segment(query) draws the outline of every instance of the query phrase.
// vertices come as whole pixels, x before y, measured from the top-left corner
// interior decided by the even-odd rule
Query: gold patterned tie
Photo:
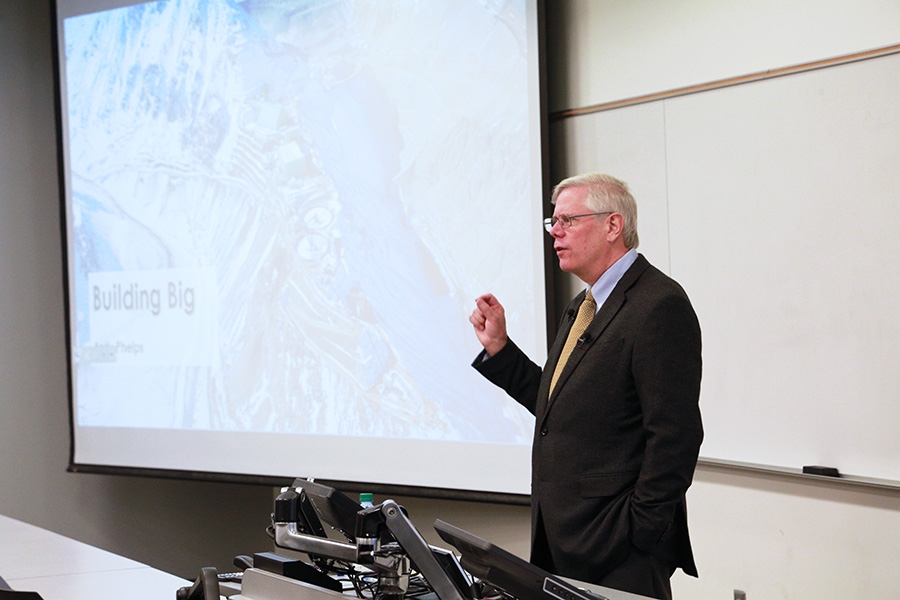
[[[589,288],[579,309],[564,346],[551,379],[550,394],[552,394],[558,379],[568,359],[578,340],[582,335],[593,318],[596,310],[596,303],[593,298],[591,290]]]

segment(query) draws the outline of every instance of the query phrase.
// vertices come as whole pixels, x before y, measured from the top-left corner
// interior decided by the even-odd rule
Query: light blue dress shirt
[[[631,267],[636,260],[638,256],[636,249],[632,248],[602,274],[600,278],[591,287],[592,295],[596,302],[595,314],[597,313],[627,270]]]

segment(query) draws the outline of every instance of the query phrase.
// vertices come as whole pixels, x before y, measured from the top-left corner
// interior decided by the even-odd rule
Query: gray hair
[[[630,249],[637,248],[639,241],[637,229],[637,204],[626,183],[610,175],[599,173],[591,173],[574,176],[565,179],[556,185],[552,192],[551,203],[555,204],[561,191],[568,188],[589,187],[586,203],[588,209],[592,212],[612,211],[620,214],[624,217],[623,231],[622,235],[625,246]]]

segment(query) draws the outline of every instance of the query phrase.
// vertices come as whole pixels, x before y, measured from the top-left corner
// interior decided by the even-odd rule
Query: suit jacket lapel
[[[600,337],[614,317],[620,311],[626,300],[626,291],[631,288],[650,263],[639,253],[637,260],[624,274],[585,331],[586,341],[574,348],[560,376],[552,395],[550,395],[544,417],[546,417],[563,387],[586,353]],[[549,354],[552,359],[547,361],[540,391],[542,398],[546,398],[549,391],[549,384],[552,372],[555,367],[572,325],[572,320],[567,319],[567,324],[556,338]],[[581,301],[572,303],[575,309],[580,305]],[[576,299],[583,299],[584,295],[583,291]]]
[[[538,392],[539,396],[537,406],[539,406],[548,398],[550,381],[553,372],[556,367],[572,326],[574,325],[575,315],[582,301],[587,292],[583,291],[569,303],[566,312],[566,316],[562,319],[554,341],[548,352],[548,356],[542,374],[541,384]],[[559,381],[557,385],[557,391],[559,388]]]

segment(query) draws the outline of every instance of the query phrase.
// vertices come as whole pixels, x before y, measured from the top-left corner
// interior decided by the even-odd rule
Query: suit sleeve
[[[649,552],[662,541],[672,526],[676,511],[684,501],[684,495],[691,483],[703,437],[699,400],[702,365],[700,326],[687,296],[672,294],[661,299],[650,312],[636,340],[632,367],[639,400],[642,408],[646,445],[644,458],[631,503],[632,541],[639,549]]]
[[[535,413],[536,401],[542,373],[541,367],[529,359],[525,353],[510,339],[501,351],[494,355],[487,358],[484,350],[477,356],[472,366],[487,379],[502,389],[533,414]]]

